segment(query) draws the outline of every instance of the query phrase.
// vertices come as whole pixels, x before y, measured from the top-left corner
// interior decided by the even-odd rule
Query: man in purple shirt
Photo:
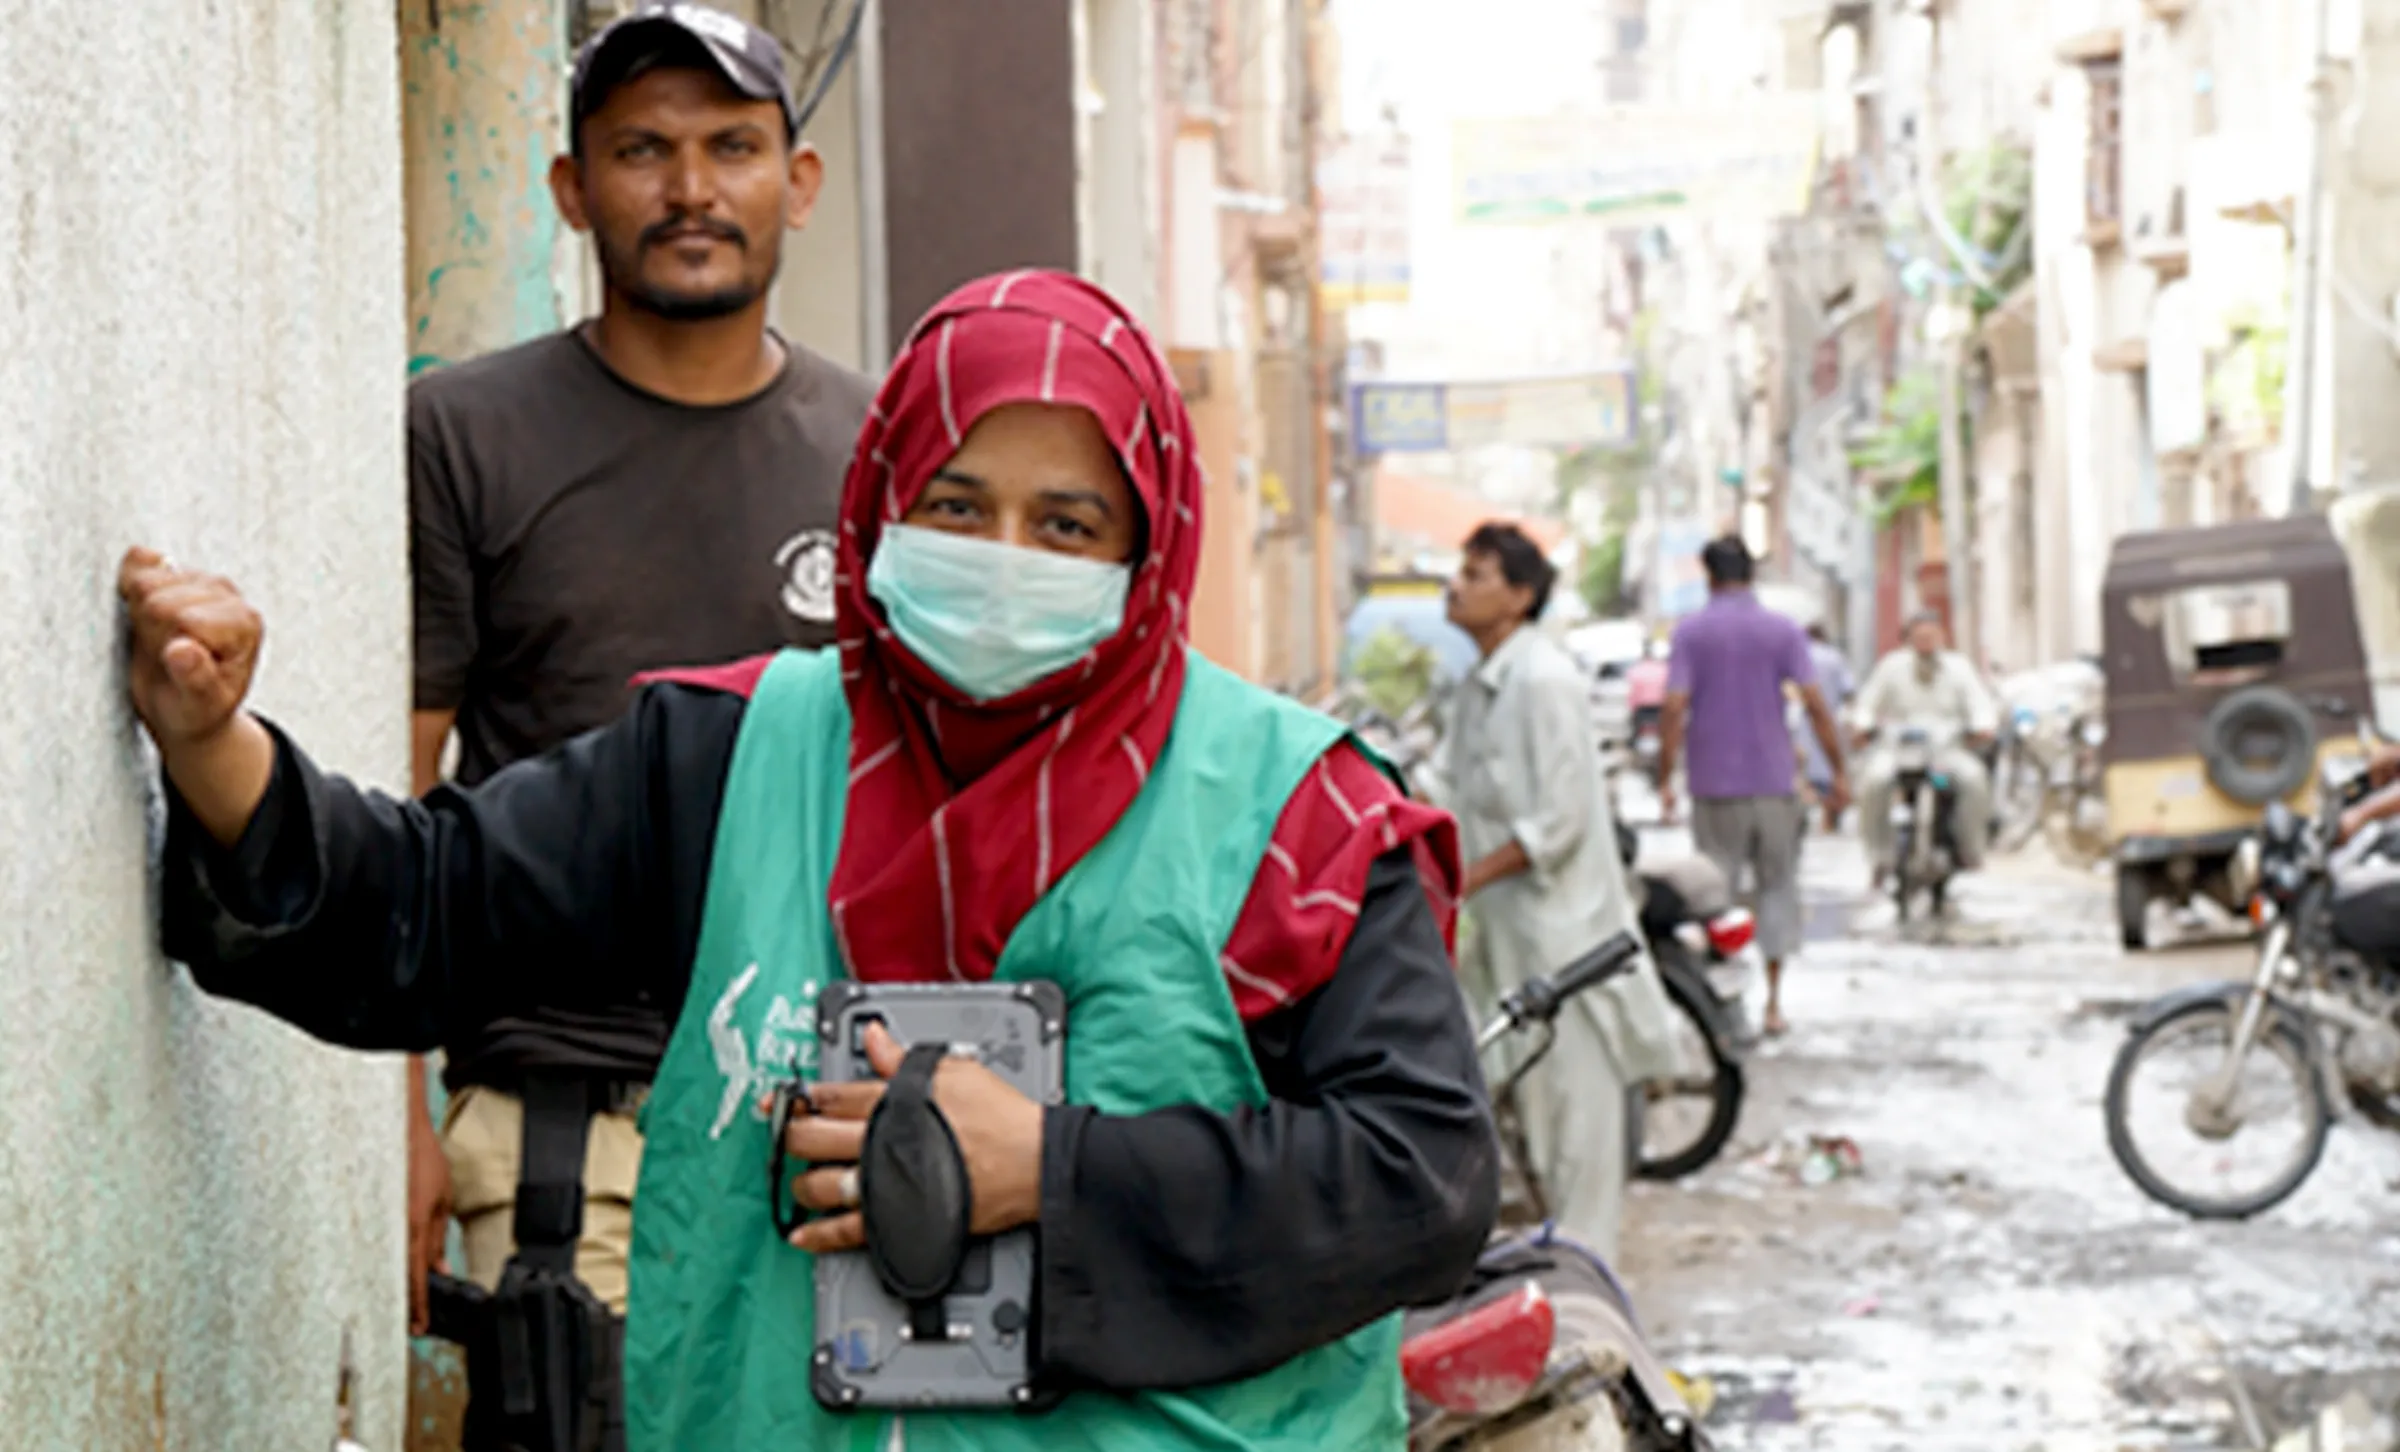
[[[1687,778],[1695,846],[1739,888],[1748,867],[1760,950],[1767,963],[1768,997],[1762,1028],[1771,1036],[1784,1032],[1779,989],[1784,962],[1799,944],[1800,914],[1796,870],[1804,821],[1794,785],[1796,759],[1785,716],[1785,684],[1798,689],[1830,769],[1829,806],[1836,811],[1849,797],[1847,773],[1834,717],[1819,687],[1806,635],[1795,622],[1763,606],[1752,593],[1753,558],[1738,536],[1709,542],[1700,556],[1710,582],[1710,603],[1678,624],[1672,639],[1668,691],[1662,715],[1659,768],[1662,814],[1671,822],[1674,812],[1673,770],[1688,738]]]

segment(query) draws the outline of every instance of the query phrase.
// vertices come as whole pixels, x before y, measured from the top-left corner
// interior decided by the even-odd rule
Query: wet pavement
[[[1865,868],[1855,840],[1813,837],[1805,860],[1810,940],[1785,990],[1793,1032],[1751,1060],[1750,1095],[1736,1140],[1716,1164],[1682,1184],[1636,1188],[1623,1265],[1654,1341],[1675,1369],[1696,1379],[1711,1435],[1723,1451],[2102,1452],[2264,1446],[2355,1387],[2386,1408],[2400,1397],[2400,1137],[2342,1121],[2315,1176],[2286,1204],[2247,1224],[2199,1225],[2144,1199],[2109,1157],[2100,1108],[2107,1073],[2132,1007],[2174,985],[2246,973],[2246,950],[2236,942],[2126,956],[2117,946],[2107,880],[2028,854],[1961,883],[1957,921],[1935,939],[1864,900]],[[1845,1137],[1858,1147],[1862,1173],[1808,1186],[1798,1172],[1812,1136]],[[1644,852],[1685,850],[1681,833],[1652,828]]]

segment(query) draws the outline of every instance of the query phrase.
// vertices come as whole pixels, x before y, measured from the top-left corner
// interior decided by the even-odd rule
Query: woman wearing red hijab
[[[1448,958],[1458,850],[1448,818],[1407,801],[1330,721],[1226,675],[1186,648],[1203,496],[1187,415],[1156,346],[1108,296],[1068,276],[1023,272],[962,287],[921,322],[882,387],[846,481],[837,647],[650,681],[621,721],[467,791],[396,802],[319,772],[289,740],[242,710],[260,632],[230,587],[133,552],[121,577],[135,625],[131,688],[171,784],[166,943],[209,991],[256,1004],[329,1041],[370,1049],[423,1049],[456,1025],[523,1007],[650,999],[683,1007],[649,1100],[626,1356],[628,1444],[637,1449],[1399,1447],[1405,1431],[1392,1312],[1454,1290],[1488,1233],[1498,1188],[1488,1107]],[[866,982],[1050,979],[1069,999],[1065,1105],[1043,1109],[971,1062],[946,1061],[930,1082],[968,1178],[974,1232],[1039,1228],[1038,1379],[1065,1396],[1040,1416],[961,1412],[834,1416],[809,1391],[814,1256],[864,1244],[855,1165],[881,1084],[815,1085],[785,1137],[799,1201],[821,1214],[785,1244],[771,1227],[764,1092],[813,1075],[813,1040],[791,1028],[822,982],[845,975]],[[867,1047],[888,1076],[902,1050],[876,1029]]]

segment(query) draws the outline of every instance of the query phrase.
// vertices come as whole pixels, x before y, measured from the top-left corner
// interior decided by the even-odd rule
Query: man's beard
[[[670,291],[652,287],[636,279],[630,283],[611,283],[632,307],[668,322],[695,322],[708,321],[736,314],[751,306],[763,290],[745,283],[705,293]]]
[[[629,249],[606,244],[599,249],[600,268],[606,285],[636,309],[671,323],[710,321],[736,314],[754,305],[772,283],[777,259],[773,259],[764,281],[745,278],[723,287],[700,292],[656,286],[644,279],[641,263],[652,247],[667,245],[666,232],[689,225],[682,218],[673,218],[644,230]],[[701,224],[711,234],[734,245],[748,257],[749,239],[740,230],[725,224]]]

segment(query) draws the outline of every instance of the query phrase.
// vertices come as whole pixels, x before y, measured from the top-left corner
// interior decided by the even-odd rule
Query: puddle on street
[[[1912,943],[1874,922],[1856,857],[1811,843],[1806,943],[1785,989],[1794,1032],[1753,1058],[1743,1123],[1723,1158],[1686,1183],[1635,1188],[1623,1267],[1668,1364],[1697,1381],[1724,1452],[2178,1452],[2251,1447],[2243,1405],[2269,1439],[2288,1433],[2354,1388],[2388,1408],[2400,1394],[2400,1244],[2392,1228],[2400,1137],[2342,1123],[2312,1181],[2277,1211],[2242,1224],[2198,1225],[2143,1199],[2109,1157],[2099,1102],[2126,1013],[2164,987],[2240,971],[2238,944],[2219,956],[2120,954],[2104,882],[1982,881],[1961,894],[1962,937]],[[1806,1146],[1837,1137],[1858,1147],[1859,1172],[1806,1182]]]

